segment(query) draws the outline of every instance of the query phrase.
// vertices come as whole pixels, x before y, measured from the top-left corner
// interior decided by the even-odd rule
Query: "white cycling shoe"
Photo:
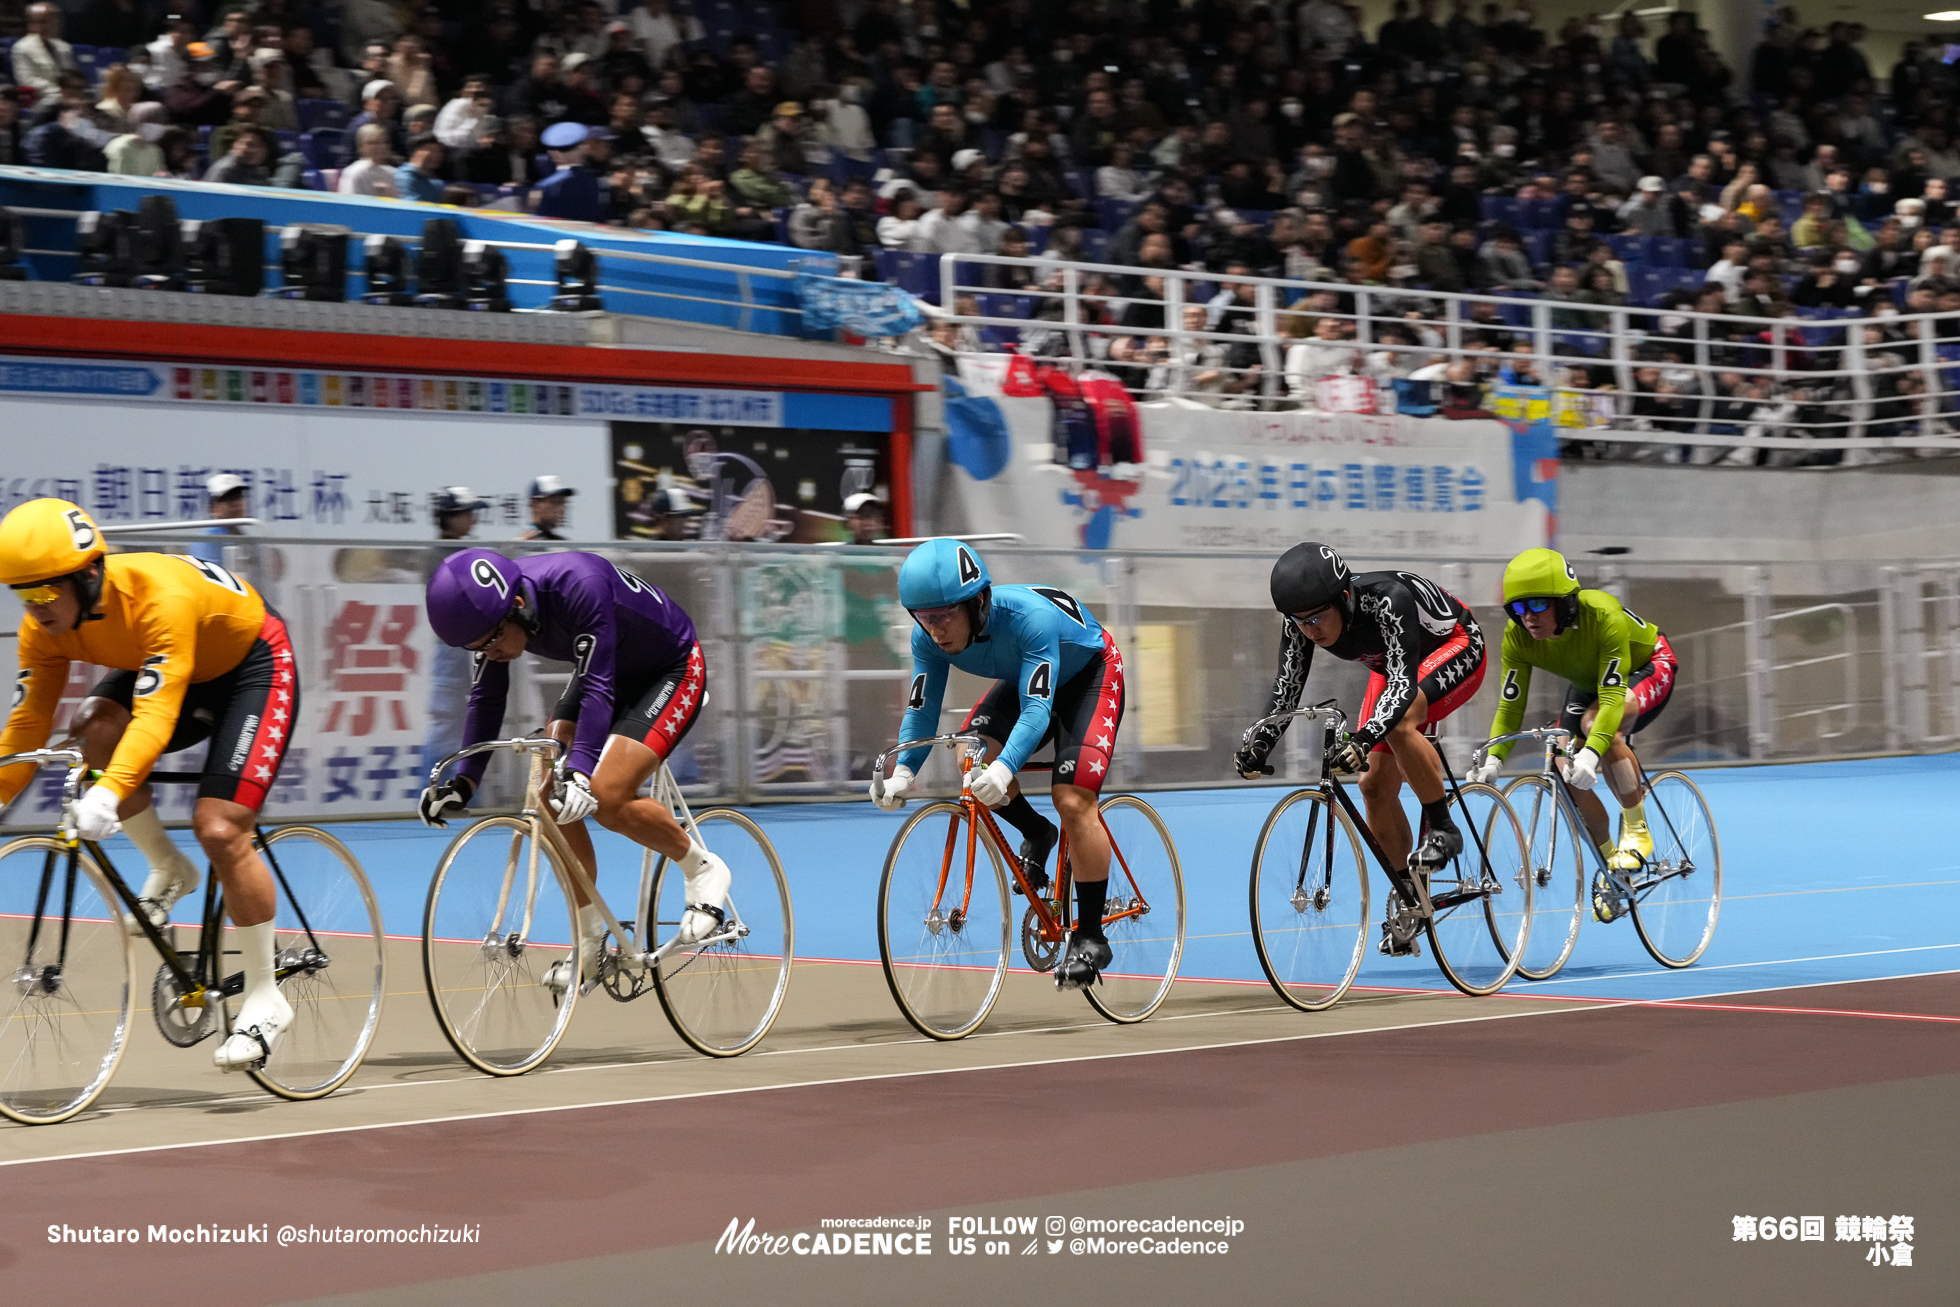
[[[600,955],[604,946],[603,937],[583,940],[581,952],[579,995],[584,996],[596,985]],[[571,984],[572,963],[570,958],[563,958],[551,964],[540,978],[540,983],[551,995],[554,1006],[560,1005]]]
[[[685,876],[684,894],[687,906],[682,915],[677,935],[682,944],[693,944],[720,932],[726,919],[722,906],[726,899],[732,882],[731,871],[718,856],[703,850],[699,872]]]
[[[233,1026],[233,1031],[214,1053],[214,1063],[221,1071],[235,1071],[262,1066],[278,1040],[292,1024],[295,1011],[276,985],[265,985],[247,994]]]
[[[170,914],[175,904],[200,886],[201,878],[195,867],[186,858],[173,866],[152,869],[138,895],[139,906],[159,932],[168,925]],[[141,926],[133,916],[125,916],[125,928],[131,936],[143,935]]]

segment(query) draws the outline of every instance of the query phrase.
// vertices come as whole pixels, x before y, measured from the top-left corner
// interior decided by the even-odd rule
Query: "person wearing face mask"
[[[1844,248],[1833,253],[1821,252],[1813,256],[1810,267],[1790,297],[1793,303],[1804,308],[1849,308],[1857,304],[1856,281],[1862,265],[1854,251]]]
[[[224,77],[218,66],[216,50],[204,42],[191,42],[184,50],[189,66],[183,77],[165,89],[161,98],[176,125],[193,127],[203,125],[220,126],[231,118],[232,96],[242,87],[240,82]]]
[[[854,160],[868,160],[877,145],[870,118],[861,103],[862,87],[855,81],[846,81],[837,86],[823,88],[813,106],[816,120],[813,134],[816,141],[834,151]]]

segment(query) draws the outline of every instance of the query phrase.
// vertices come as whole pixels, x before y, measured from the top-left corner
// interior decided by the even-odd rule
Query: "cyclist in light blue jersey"
[[[912,637],[914,667],[901,739],[934,736],[950,667],[995,680],[961,727],[986,741],[986,766],[971,781],[971,793],[1025,836],[1020,849],[1024,874],[1037,891],[1049,883],[1043,866],[1058,837],[1055,828],[1031,806],[1014,777],[1034,752],[1049,740],[1056,744],[1051,796],[1068,834],[1078,924],[1056,974],[1066,987],[1093,984],[1112,955],[1101,930],[1111,850],[1098,816],[1098,795],[1109,768],[1124,706],[1123,661],[1111,637],[1084,605],[1062,590],[1039,586],[994,586],[979,553],[956,539],[931,539],[908,556],[899,575],[900,600],[918,623]],[[901,808],[927,750],[920,747],[901,756],[877,803],[887,811]]]

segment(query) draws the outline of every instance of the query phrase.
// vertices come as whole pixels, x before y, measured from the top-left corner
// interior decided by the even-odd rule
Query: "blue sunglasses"
[[[1530,614],[1541,614],[1554,607],[1556,600],[1550,597],[1532,597],[1509,602],[1504,606],[1512,616],[1521,619]]]

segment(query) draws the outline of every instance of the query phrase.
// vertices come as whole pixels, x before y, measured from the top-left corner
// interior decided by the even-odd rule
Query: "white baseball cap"
[[[530,484],[528,497],[532,499],[546,498],[560,495],[569,496],[576,494],[575,489],[564,484],[561,478],[547,473],[536,478]]]
[[[246,489],[247,484],[243,478],[231,473],[219,473],[208,478],[206,482],[207,495],[210,500],[216,501],[236,492]]]
[[[846,514],[855,514],[860,512],[868,505],[875,504],[882,506],[884,502],[879,496],[871,492],[859,492],[844,499],[843,508]]]

